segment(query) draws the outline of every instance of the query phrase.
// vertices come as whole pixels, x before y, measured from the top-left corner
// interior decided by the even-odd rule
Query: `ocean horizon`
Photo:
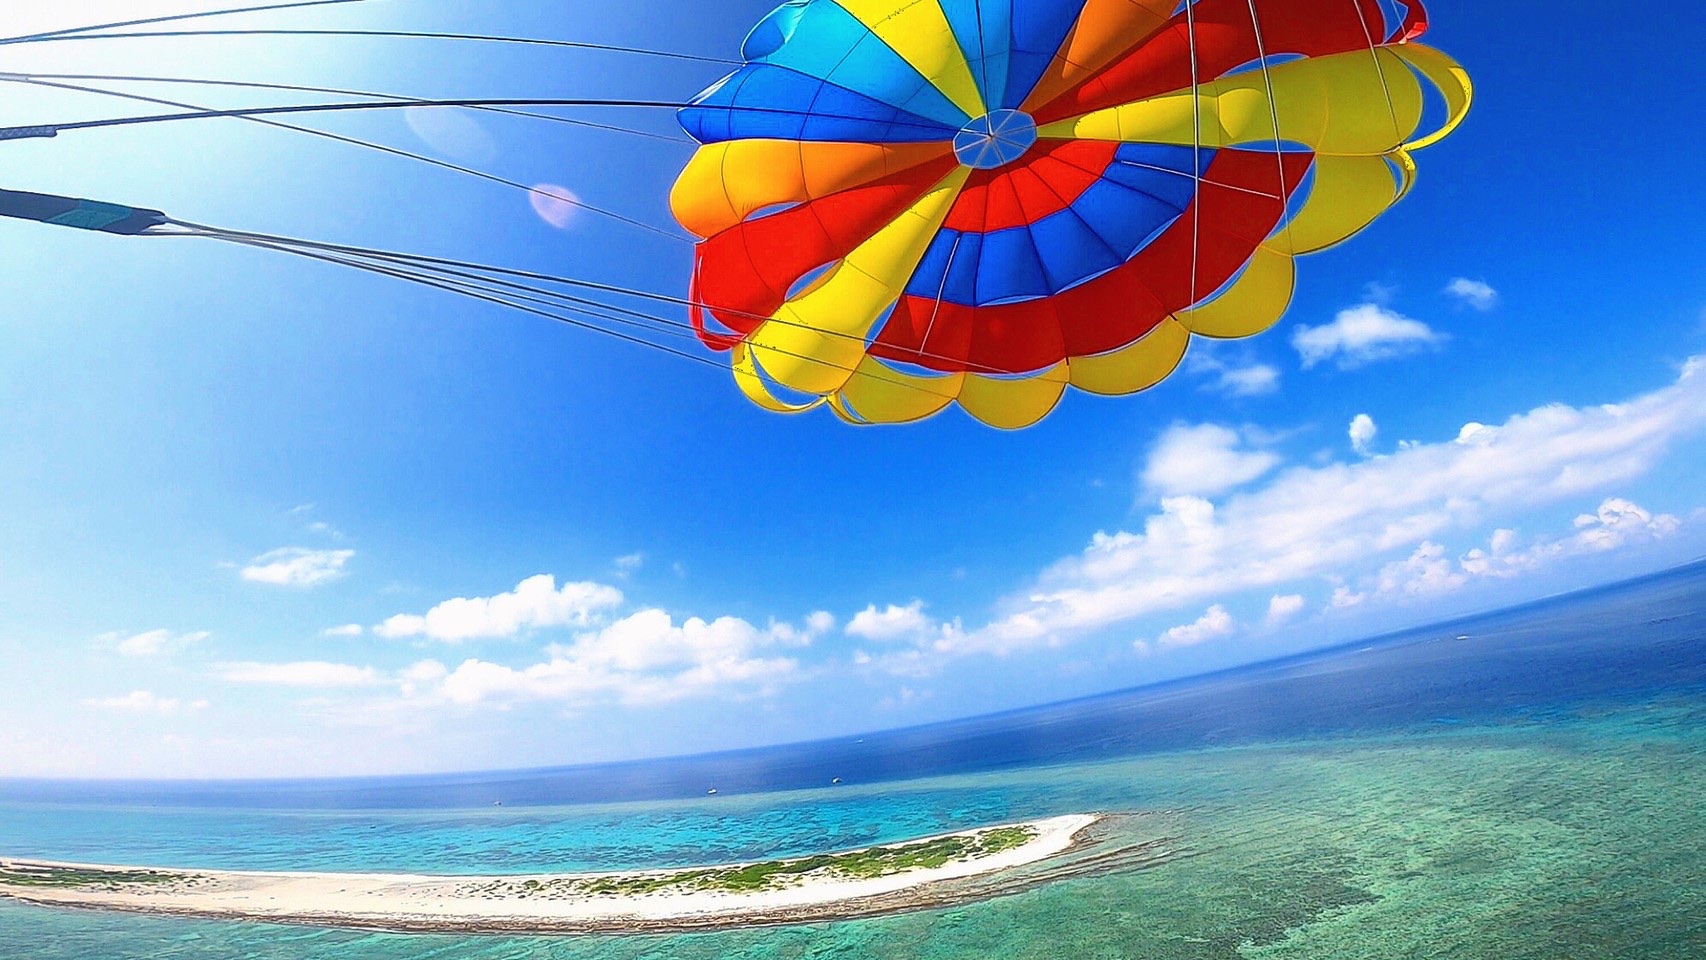
[[[1695,802],[1706,787],[1706,564],[1695,563],[1646,578],[1185,681],[950,723],[819,742],[641,763],[430,777],[215,783],[0,781],[0,855],[159,867],[488,874],[644,869],[799,856],[1069,812],[1112,811],[1145,815],[1150,829],[1176,836],[1188,855],[1151,868],[1071,880],[955,910],[786,928],[672,936],[527,938],[376,934],[249,923],[96,914],[0,903],[0,930],[20,958],[291,956],[369,957],[417,956],[440,950],[471,957],[853,956],[1053,956],[1062,930],[1082,939],[1080,956],[1696,956],[1706,940],[1706,897],[1693,866],[1706,851],[1706,816]],[[1435,954],[1411,952],[1425,935],[1454,945]]]

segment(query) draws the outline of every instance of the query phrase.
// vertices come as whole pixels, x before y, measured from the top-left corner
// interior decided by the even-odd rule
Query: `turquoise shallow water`
[[[269,925],[145,918],[0,905],[0,957],[33,960],[72,958],[585,958],[1182,958],[1699,958],[1706,950],[1706,690],[1675,666],[1676,684],[1599,685],[1582,697],[1567,663],[1538,671],[1557,680],[1546,699],[1495,695],[1482,711],[1460,700],[1378,728],[1352,723],[1332,733],[1311,729],[1108,759],[1041,764],[843,788],[595,805],[468,809],[265,810],[185,803],[130,808],[101,803],[0,800],[0,853],[161,865],[480,872],[602,868],[731,860],[860,845],[982,823],[1085,810],[1150,811],[1188,854],[1155,868],[1073,880],[970,907],[831,924],[677,936],[538,938],[384,935]],[[1621,595],[1577,611],[1591,635],[1702,657],[1698,626]],[[1465,646],[1459,664],[1513,690],[1514,657]],[[1323,659],[1306,671],[1316,684],[1345,683],[1358,650]],[[1519,616],[1542,638],[1565,635],[1553,609]],[[1524,649],[1526,659],[1564,658],[1580,646],[1547,641]],[[1698,605],[1698,572],[1667,602]]]

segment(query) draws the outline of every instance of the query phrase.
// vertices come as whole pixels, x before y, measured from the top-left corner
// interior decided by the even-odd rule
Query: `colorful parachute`
[[[1403,196],[1415,175],[1410,152],[1445,137],[1465,116],[1472,95],[1468,75],[1445,54],[1413,42],[1427,27],[1417,0],[789,0],[762,21],[745,42],[742,66],[680,113],[683,126],[702,146],[679,178],[671,200],[678,222],[698,236],[692,294],[701,339],[730,354],[737,384],[760,405],[783,412],[827,404],[851,422],[909,422],[958,403],[984,423],[1012,429],[1038,422],[1070,385],[1096,394],[1123,395],[1150,388],[1174,371],[1192,336],[1251,337],[1276,323],[1292,297],[1295,258],[1355,235]]]

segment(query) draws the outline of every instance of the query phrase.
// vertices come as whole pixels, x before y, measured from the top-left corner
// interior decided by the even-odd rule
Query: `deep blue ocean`
[[[0,902],[0,957],[378,957],[973,956],[1242,957],[1265,956],[1706,956],[1706,812],[1706,562],[1636,581],[1214,675],[1045,707],[860,737],[679,759],[514,772],[353,780],[193,783],[0,781],[0,855],[174,867],[493,873],[524,873],[730,862],[854,847],[1010,820],[1090,810],[1149,811],[1173,824],[1195,855],[1142,873],[1076,880],[963,910],[774,930],[668,937],[520,939],[401,936],[46,910]],[[1073,953],[1054,952],[1062,929],[1079,939]]]

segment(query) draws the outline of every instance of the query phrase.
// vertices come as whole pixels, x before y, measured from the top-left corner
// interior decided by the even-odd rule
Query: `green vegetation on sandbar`
[[[187,880],[189,875],[152,870],[127,870],[0,863],[0,885],[65,888],[92,887],[111,889],[122,885],[166,883]]]
[[[536,880],[484,885],[483,892],[525,896],[578,895],[636,895],[660,892],[691,892],[708,891],[753,892],[783,887],[807,874],[840,879],[871,879],[918,869],[938,868],[947,864],[990,856],[1020,847],[1037,836],[1036,829],[1026,826],[990,828],[973,834],[952,836],[844,853],[763,862],[749,865],[619,876]]]
[[[813,873],[851,879],[871,879],[917,869],[932,869],[954,862],[984,857],[1020,847],[1036,836],[1034,828],[1013,826],[892,846],[881,846],[855,852],[821,855],[791,860],[777,860],[742,866],[689,871],[682,873],[576,880],[576,892],[599,894],[632,894],[675,888],[694,890],[757,891],[785,885],[790,879]]]

